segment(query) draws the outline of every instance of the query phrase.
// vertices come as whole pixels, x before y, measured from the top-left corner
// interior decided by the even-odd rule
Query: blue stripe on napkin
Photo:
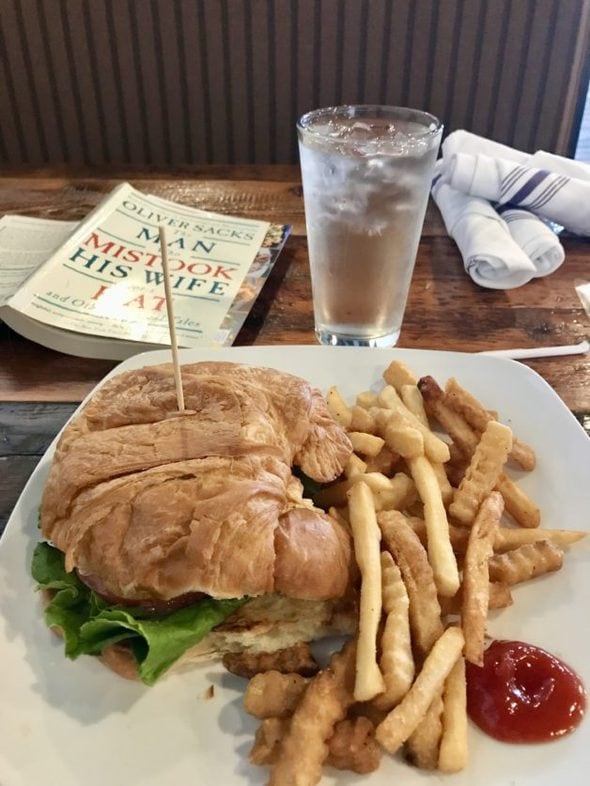
[[[551,173],[545,170],[539,170],[519,189],[517,193],[512,196],[509,201],[515,204],[519,204],[531,194],[533,190],[539,186],[545,179],[551,175]]]

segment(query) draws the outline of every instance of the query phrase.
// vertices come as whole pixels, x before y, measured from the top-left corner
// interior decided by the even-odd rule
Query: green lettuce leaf
[[[313,500],[313,497],[326,485],[312,479],[303,472],[299,467],[293,466],[292,469],[292,473],[301,481],[303,488],[302,496]]]
[[[55,593],[45,608],[45,619],[48,626],[56,626],[60,628],[65,641],[65,654],[71,658],[77,658],[83,651],[80,635],[81,626],[89,619],[94,594],[80,581],[75,573],[65,572],[63,553],[46,543],[39,543],[35,549],[32,562],[32,574],[41,589],[50,590]]]
[[[113,608],[106,609],[81,627],[81,637],[85,652],[98,655],[107,645],[128,640],[136,658],[140,677],[146,684],[151,685],[187,650],[198,643],[208,633],[242,605],[244,600],[215,600],[210,598],[176,611],[160,619],[138,619],[131,611]]]
[[[247,598],[223,600],[207,599],[157,618],[147,617],[144,610],[126,607],[107,605],[105,601],[80,581],[75,573],[66,573],[63,553],[47,543],[38,543],[34,553],[32,563],[32,574],[41,589],[52,590],[55,594],[46,607],[45,616],[48,625],[61,627],[65,642],[65,654],[73,660],[82,654],[99,655],[107,646],[126,641],[137,660],[139,676],[145,684],[151,685],[188,649],[195,645],[216,626],[247,602]]]

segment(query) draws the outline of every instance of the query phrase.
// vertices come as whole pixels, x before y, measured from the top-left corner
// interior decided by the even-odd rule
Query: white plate
[[[240,710],[244,682],[211,665],[166,677],[153,688],[120,679],[90,656],[71,662],[63,657],[61,641],[47,629],[28,569],[37,534],[37,510],[52,451],[51,447],[31,477],[12,515],[0,545],[0,785],[5,786],[158,786],[265,784],[267,771],[249,766],[246,758],[257,724]],[[419,374],[430,373],[442,382],[454,375],[513,427],[518,436],[536,449],[539,467],[521,483],[542,507],[543,525],[579,530],[587,526],[590,507],[590,440],[550,387],[532,371],[516,362],[481,356],[421,351],[309,347],[253,347],[211,351],[183,350],[183,361],[222,359],[271,366],[303,376],[324,390],[336,382],[347,397],[379,383],[381,372],[393,357],[403,360]],[[470,762],[467,771],[453,776],[420,773],[396,759],[384,758],[380,771],[364,777],[327,770],[325,783],[422,786],[443,781],[459,786],[543,786],[579,781],[590,768],[589,721],[574,734],[558,742],[534,746],[510,746],[493,741],[472,727],[470,731]],[[515,606],[496,614],[489,627],[496,637],[515,638],[539,645],[564,658],[590,686],[588,610],[590,606],[590,550],[584,540],[569,552],[564,570],[517,589]],[[167,351],[139,355],[124,362],[114,372],[168,360]],[[215,686],[214,698],[207,700],[203,695],[210,684]]]

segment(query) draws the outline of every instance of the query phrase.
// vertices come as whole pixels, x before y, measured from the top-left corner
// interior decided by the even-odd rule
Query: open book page
[[[4,305],[17,291],[31,275],[67,238],[77,226],[77,222],[47,220],[15,215],[6,215],[0,221],[0,306]]]
[[[179,344],[186,347],[216,344],[221,326],[261,247],[270,227],[268,223],[210,213],[143,194],[125,183],[116,189],[78,228],[58,250],[9,301],[8,305],[23,314],[50,325],[85,334],[157,344],[169,344],[158,229],[159,225],[166,225],[172,290],[175,302],[176,327]]]

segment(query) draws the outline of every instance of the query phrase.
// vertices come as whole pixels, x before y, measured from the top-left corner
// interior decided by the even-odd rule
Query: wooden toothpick
[[[167,314],[174,370],[174,374],[178,407],[179,413],[185,413],[184,392],[183,392],[181,372],[178,355],[178,349],[174,316],[173,300],[171,291],[166,238],[166,231],[164,226],[159,226],[159,232],[163,273]]]

